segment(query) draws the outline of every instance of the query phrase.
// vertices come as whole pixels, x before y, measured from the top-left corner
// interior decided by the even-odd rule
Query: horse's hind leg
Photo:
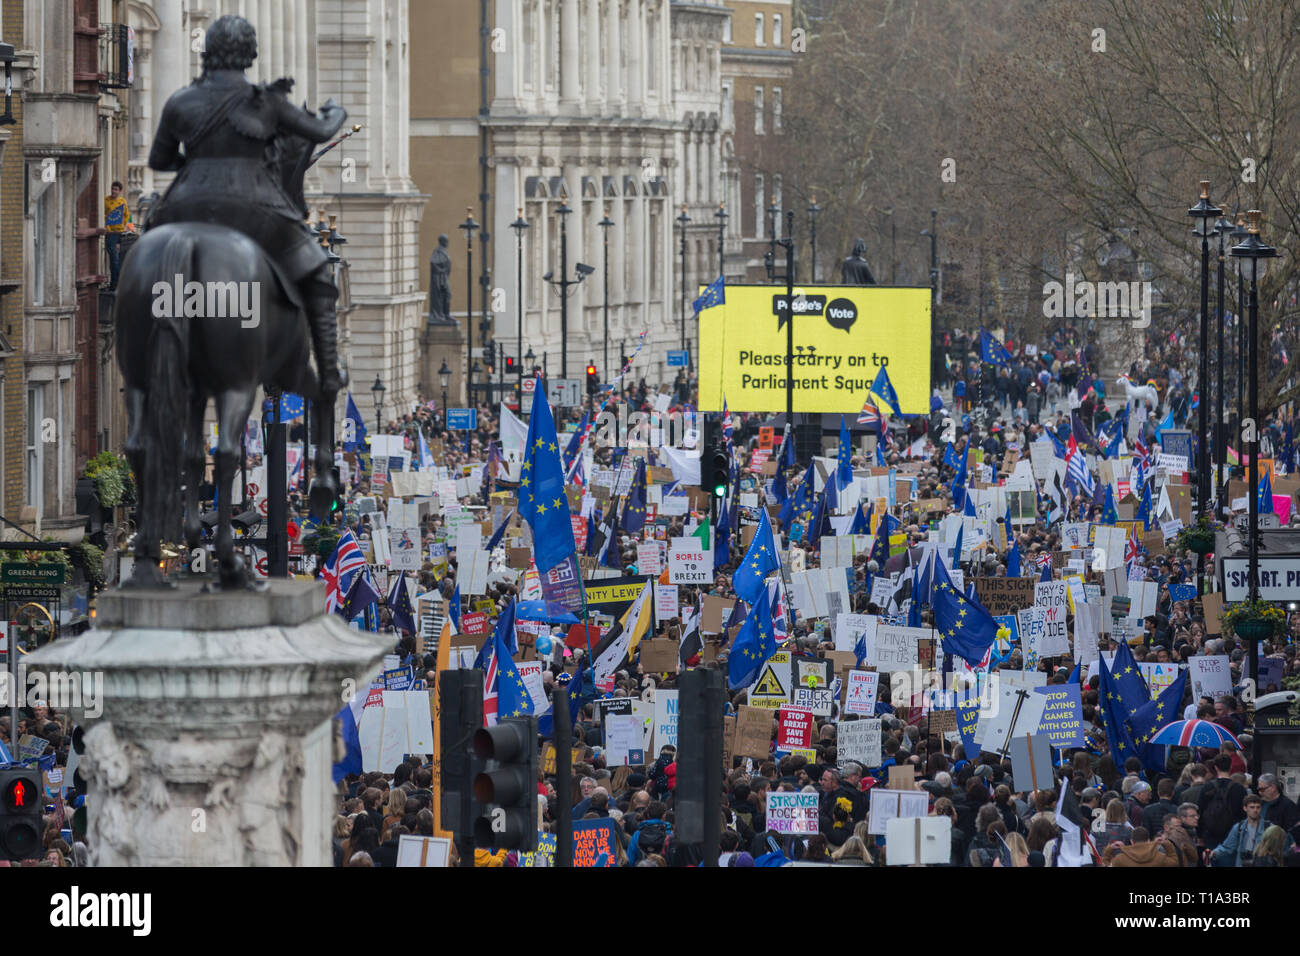
[[[185,436],[186,453],[185,458],[186,471],[185,522],[186,541],[192,561],[194,549],[202,547],[200,514],[198,490],[202,481],[206,455],[204,442],[203,425],[204,414],[207,404],[207,395],[195,394],[191,401]],[[229,494],[229,488],[221,489],[218,485],[218,496]]]
[[[159,568],[161,557],[161,530],[147,517],[152,513],[147,498],[150,492],[145,476],[145,444],[142,435],[147,397],[144,389],[128,386],[125,391],[125,402],[129,426],[124,450],[135,476],[137,503],[137,512],[141,518],[135,536],[134,553],[135,559],[132,577],[119,582],[120,587],[166,587],[167,583]]]

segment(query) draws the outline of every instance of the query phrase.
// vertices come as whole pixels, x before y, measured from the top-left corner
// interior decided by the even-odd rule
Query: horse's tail
[[[144,485],[152,492],[143,500],[142,526],[162,540],[179,540],[181,527],[183,448],[179,437],[185,433],[190,389],[188,320],[181,316],[154,317],[148,341],[148,366],[149,384],[144,405],[142,436],[146,446]],[[173,277],[182,275],[184,281],[197,278],[194,269],[196,242],[192,234],[179,231],[168,238],[158,257],[156,276],[170,287]]]

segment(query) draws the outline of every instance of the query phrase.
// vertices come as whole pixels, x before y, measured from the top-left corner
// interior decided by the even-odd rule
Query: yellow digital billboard
[[[796,412],[852,413],[861,410],[881,366],[885,366],[905,414],[925,414],[930,410],[931,290],[927,287],[800,286],[795,288],[793,335],[793,407]],[[786,408],[787,337],[785,315],[789,315],[784,287],[769,285],[727,285],[724,304],[702,310],[699,316],[699,403],[702,411],[720,411],[725,397],[730,411],[783,412]]]

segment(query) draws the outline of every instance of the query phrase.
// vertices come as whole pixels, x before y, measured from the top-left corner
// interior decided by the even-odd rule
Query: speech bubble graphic
[[[852,301],[846,298],[839,298],[830,302],[827,306],[824,313],[828,323],[831,327],[848,332],[857,320],[858,316],[858,309]]]

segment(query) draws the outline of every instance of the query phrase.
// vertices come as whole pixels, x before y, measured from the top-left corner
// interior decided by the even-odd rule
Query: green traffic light
[[[726,486],[721,484],[715,486],[714,493],[716,497],[721,498],[725,497],[726,493]]]

